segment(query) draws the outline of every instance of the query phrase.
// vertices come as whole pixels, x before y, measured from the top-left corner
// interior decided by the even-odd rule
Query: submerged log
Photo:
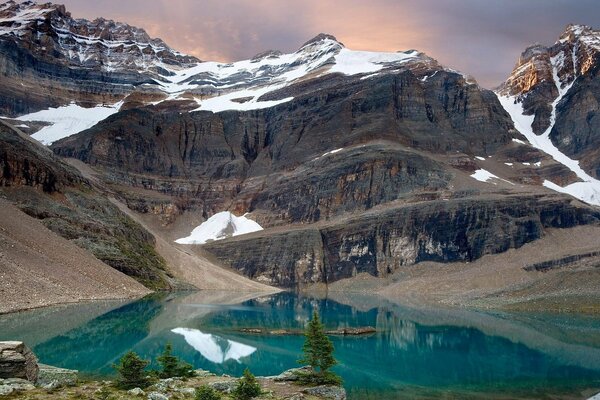
[[[281,329],[271,330],[260,328],[249,327],[247,328],[240,328],[236,330],[241,333],[251,334],[280,336],[287,335],[300,335],[304,334],[304,330],[297,330]],[[376,333],[377,329],[367,326],[369,327],[352,327],[340,328],[333,330],[327,330],[325,333],[332,336],[361,336]]]

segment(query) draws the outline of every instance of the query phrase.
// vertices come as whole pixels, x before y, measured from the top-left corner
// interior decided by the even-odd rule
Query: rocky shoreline
[[[78,371],[65,369],[39,364],[35,355],[24,343],[16,342],[0,342],[0,398],[22,398],[30,400],[61,399],[102,399],[106,400],[145,399],[152,400],[193,399],[198,388],[205,385],[222,394],[224,399],[228,399],[238,383],[239,379],[228,375],[219,375],[200,369],[195,371],[194,376],[189,378],[175,378],[160,379],[146,389],[136,388],[129,390],[118,389],[111,381],[87,380],[80,377]],[[299,384],[297,372],[303,372],[303,367],[286,371],[277,376],[257,377],[263,393],[255,399],[317,400],[321,399],[346,400],[346,393],[343,387],[327,385],[309,386]]]

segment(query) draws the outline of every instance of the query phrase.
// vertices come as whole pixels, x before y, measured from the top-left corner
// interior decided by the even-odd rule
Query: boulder
[[[304,367],[290,369],[281,373],[281,374],[274,377],[273,376],[273,380],[277,382],[291,382],[299,380],[299,375],[303,373],[309,373],[313,370],[309,367],[306,366]]]
[[[316,387],[308,388],[303,391],[304,393],[312,396],[316,396],[320,398],[326,399],[337,400],[346,400],[346,392],[343,387],[335,386],[318,386]]]
[[[217,391],[224,393],[231,393],[235,388],[237,384],[237,380],[235,379],[229,379],[231,380],[212,382],[207,385]]]
[[[148,394],[147,399],[150,400],[168,400],[169,398],[165,395],[161,393],[157,392],[152,392]]]
[[[35,389],[35,386],[29,381],[24,379],[18,378],[10,378],[8,379],[0,379],[0,396],[8,395],[19,392],[31,390]]]
[[[39,371],[38,376],[37,385],[44,387],[50,385],[58,387],[67,386],[72,386],[76,385],[78,377],[78,371],[50,366],[49,365],[39,364]]]
[[[132,396],[145,396],[145,392],[140,388],[137,387],[127,391],[128,394]]]
[[[3,342],[0,342],[0,378],[18,378],[25,379],[31,382],[36,382],[38,378],[38,360],[31,350],[22,342],[18,341],[7,341]]]

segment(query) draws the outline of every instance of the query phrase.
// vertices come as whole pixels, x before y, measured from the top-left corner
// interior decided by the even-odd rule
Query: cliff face
[[[600,223],[600,210],[576,204],[562,197],[552,196],[508,196],[501,198],[460,199],[447,201],[433,201],[423,205],[409,205],[372,211],[355,218],[317,228],[297,228],[287,232],[256,233],[249,236],[210,243],[203,246],[224,262],[247,276],[265,283],[290,288],[318,282],[332,282],[361,273],[382,277],[392,273],[402,267],[424,261],[454,262],[476,260],[484,255],[500,253],[512,248],[518,248],[541,237],[547,228],[567,228],[587,224]]]
[[[415,194],[433,192],[446,188],[452,176],[447,167],[428,154],[445,154],[449,152],[491,154],[512,140],[511,123],[492,93],[466,82],[461,75],[441,71],[428,80],[418,79],[411,70],[363,80],[334,76],[323,78],[325,89],[308,92],[301,84],[291,102],[264,110],[184,113],[159,106],[124,111],[109,118],[87,132],[64,139],[51,146],[57,155],[75,158],[106,169],[108,179],[116,183],[142,187],[185,198],[191,207],[200,208],[210,215],[230,206],[238,213],[262,211],[268,223],[313,222],[349,211],[364,210],[380,204]]]

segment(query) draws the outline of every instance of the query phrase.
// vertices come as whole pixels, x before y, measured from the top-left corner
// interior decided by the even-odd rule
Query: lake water
[[[378,333],[363,337],[332,337],[339,363],[335,369],[343,378],[351,399],[454,398],[533,399],[586,398],[600,391],[600,316],[484,313],[461,310],[432,310],[409,308],[390,303],[380,298],[354,295],[324,299],[305,297],[284,293],[250,299],[249,295],[209,292],[199,292],[149,297],[132,303],[104,302],[46,308],[23,313],[0,316],[0,340],[25,340],[43,363],[79,370],[92,377],[104,377],[113,375],[112,364],[131,348],[147,359],[155,359],[167,342],[172,343],[176,354],[196,367],[220,374],[240,375],[247,366],[257,375],[273,375],[298,365],[296,361],[301,356],[302,336],[265,336],[239,333],[239,329],[249,327],[302,329],[314,309],[318,310],[327,328],[374,326]]]

